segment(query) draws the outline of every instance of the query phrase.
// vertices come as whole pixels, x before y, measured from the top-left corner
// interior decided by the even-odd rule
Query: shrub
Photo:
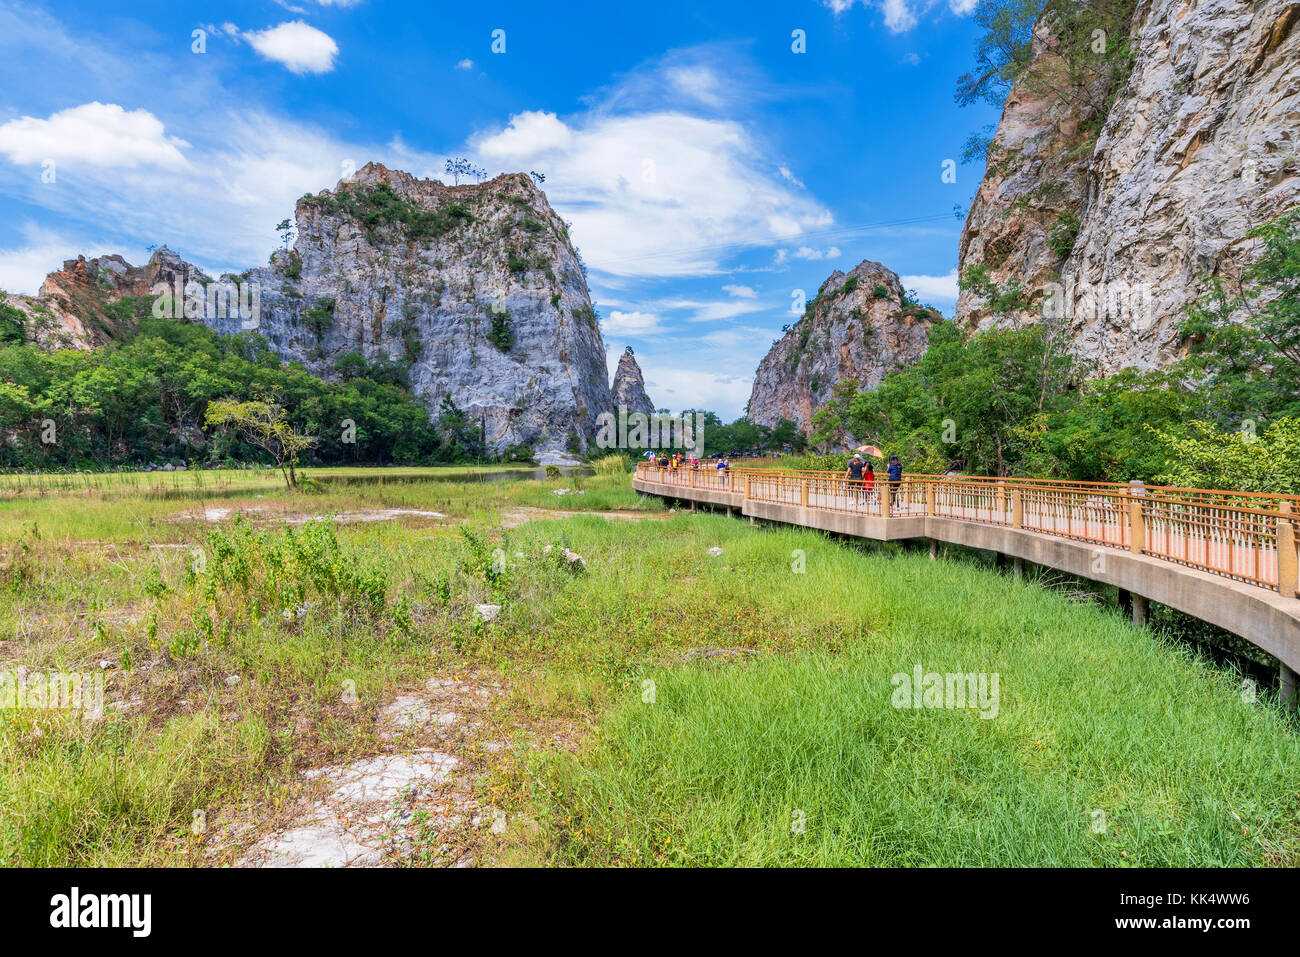
[[[488,312],[490,319],[490,328],[485,337],[491,342],[502,352],[508,352],[513,346],[515,340],[512,323],[508,312],[503,309],[499,311],[489,307]]]

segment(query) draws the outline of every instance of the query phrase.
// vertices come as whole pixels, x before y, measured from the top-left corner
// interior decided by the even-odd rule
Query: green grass
[[[505,688],[490,717],[512,747],[485,758],[482,801],[539,824],[479,838],[478,861],[578,864],[1295,864],[1300,753],[1293,723],[1269,702],[1243,703],[1237,677],[1105,611],[973,565],[839,543],[806,529],[753,527],[712,514],[668,512],[612,474],[551,480],[322,483],[315,493],[286,495],[270,475],[259,485],[170,496],[90,489],[0,498],[0,667],[90,672],[108,658],[108,715],[96,724],[41,711],[0,711],[0,864],[28,866],[227,863],[217,837],[235,822],[262,829],[298,792],[301,771],[377,752],[376,717],[388,700],[436,675],[476,674]],[[999,673],[999,714],[890,707],[891,676],[920,664],[928,671]],[[284,527],[282,519],[377,508],[437,510],[447,518]],[[567,546],[585,557],[587,574],[573,575],[544,546]],[[201,509],[218,506],[243,515],[248,528],[204,522]],[[503,607],[493,624],[479,623],[472,606],[489,601]],[[188,830],[194,810],[206,812],[210,836],[199,841]],[[340,703],[343,682],[355,682],[359,704]],[[1105,811],[1106,833],[1091,832],[1093,810]],[[655,682],[654,704],[641,701],[646,680]]]
[[[1294,863],[1297,855],[1300,755],[1293,726],[1270,705],[1243,703],[1238,677],[1202,662],[1111,615],[976,567],[902,555],[860,554],[798,532],[753,532],[705,518],[726,552],[716,560],[689,549],[699,580],[680,594],[702,645],[755,647],[764,653],[653,667],[633,675],[589,748],[577,758],[546,758],[532,795],[547,826],[548,857],[566,864],[792,865],[1236,865]],[[926,671],[999,673],[1000,711],[987,721],[974,710],[894,709],[892,676],[920,663]],[[735,606],[777,633],[747,641],[726,618]],[[791,545],[807,550],[806,574],[789,572]],[[798,634],[820,636],[811,647],[789,650]],[[1091,830],[1097,810],[1105,812],[1105,834]],[[653,704],[643,700],[646,679],[655,683]],[[743,580],[750,601],[731,595]],[[806,823],[802,834],[791,829],[798,813]],[[709,562],[736,568],[719,574]]]

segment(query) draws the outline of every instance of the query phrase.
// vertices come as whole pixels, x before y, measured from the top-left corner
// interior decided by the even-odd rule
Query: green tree
[[[298,486],[296,468],[301,454],[317,441],[314,436],[295,431],[288,421],[284,408],[277,401],[266,399],[240,402],[235,400],[223,399],[210,402],[205,413],[205,422],[210,426],[231,428],[246,441],[270,455],[282,472],[288,490]]]

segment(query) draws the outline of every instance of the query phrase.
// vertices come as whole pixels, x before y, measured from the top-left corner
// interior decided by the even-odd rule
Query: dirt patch
[[[486,765],[487,757],[506,748],[487,715],[487,709],[502,692],[498,685],[485,681],[433,677],[420,689],[400,694],[380,711],[377,738],[392,750],[353,762],[305,771],[301,780],[307,795],[290,814],[290,822],[259,839],[238,862],[241,867],[373,867],[418,863],[461,867],[472,866],[479,829],[492,824],[493,815],[480,809],[473,786]]]
[[[611,520],[638,521],[650,520],[657,521],[665,521],[670,517],[666,512],[618,511],[589,511],[561,510],[527,506],[524,506],[502,513],[500,525],[505,528],[512,528],[533,521],[591,516],[599,517]]]
[[[187,510],[178,514],[175,519],[183,521],[201,521],[211,524],[219,524],[234,520],[238,516],[255,525],[271,525],[280,524],[301,525],[311,521],[333,521],[339,524],[350,524],[415,519],[443,520],[448,516],[435,511],[400,508],[382,508],[360,509],[334,513],[306,513],[274,510],[266,506],[249,505],[233,506],[211,506],[200,509]]]

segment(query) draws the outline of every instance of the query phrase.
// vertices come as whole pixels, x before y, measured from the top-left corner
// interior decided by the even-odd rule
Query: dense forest
[[[340,382],[323,382],[297,364],[283,364],[260,336],[244,334],[224,338],[201,324],[144,318],[125,340],[89,351],[69,350],[46,351],[21,343],[21,312],[17,318],[0,314],[0,330],[16,327],[0,354],[0,466],[25,469],[99,469],[171,464],[231,464],[264,459],[225,428],[203,428],[208,403],[223,398],[260,398],[279,404],[296,432],[316,438],[303,461],[322,464],[424,464],[472,461],[483,456],[480,428],[444,396],[434,423],[425,405],[408,391],[398,367],[350,355],[337,362]]]

